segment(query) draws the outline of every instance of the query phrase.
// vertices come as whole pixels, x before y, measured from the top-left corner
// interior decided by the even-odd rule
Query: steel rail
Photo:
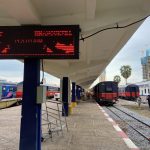
[[[124,113],[138,121],[147,126],[150,127],[150,124],[148,124],[135,117],[124,111],[115,106],[112,106],[115,108]]]
[[[104,107],[107,108],[109,110],[119,118],[127,124],[134,130],[139,133],[139,134],[145,138],[146,138],[146,140],[150,141],[150,137],[148,137],[135,128],[131,125],[129,124],[131,123],[129,123],[123,119],[116,113],[108,107]],[[114,106],[114,108],[115,108],[115,107]]]

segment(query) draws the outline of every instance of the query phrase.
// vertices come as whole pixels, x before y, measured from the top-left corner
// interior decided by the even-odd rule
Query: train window
[[[110,87],[106,87],[106,92],[112,92],[112,88]]]
[[[146,88],[145,90],[145,95],[146,93]]]
[[[112,84],[112,91],[117,92],[118,92],[118,86],[116,84]]]
[[[105,91],[106,89],[106,92],[112,92],[112,85],[111,84],[107,84],[106,87]]]
[[[131,89],[131,92],[136,92],[137,88],[135,87],[131,87],[130,91]]]
[[[12,86],[9,90],[9,91],[13,91],[13,90]]]
[[[99,85],[99,88],[100,92],[105,92],[105,85],[103,84],[102,83],[100,87]]]
[[[148,89],[148,95],[150,93],[150,89]]]

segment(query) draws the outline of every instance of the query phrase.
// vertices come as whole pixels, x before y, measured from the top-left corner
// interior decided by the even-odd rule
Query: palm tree
[[[120,68],[121,75],[125,78],[126,83],[127,85],[127,79],[131,76],[131,72],[132,70],[130,66],[129,65],[125,65]]]
[[[115,75],[113,81],[118,82],[118,85],[120,83],[121,79],[122,78],[118,75]]]

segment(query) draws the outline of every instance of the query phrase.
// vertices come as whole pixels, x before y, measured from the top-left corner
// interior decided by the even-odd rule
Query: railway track
[[[142,120],[134,116],[133,114],[129,113],[128,112],[121,109],[118,107],[114,106],[112,107],[104,107],[104,108],[112,118],[118,118],[114,120],[118,120],[125,123],[125,124],[129,126],[128,127],[129,131],[133,130],[135,130],[131,132],[134,132],[134,141],[138,141],[138,138],[140,139],[140,135],[143,142],[144,140],[147,146],[148,144],[150,147],[150,123],[142,121]],[[139,146],[141,141],[142,140],[139,140],[140,142],[138,144]],[[136,133],[136,138],[135,136]],[[132,136],[131,134],[130,137]]]

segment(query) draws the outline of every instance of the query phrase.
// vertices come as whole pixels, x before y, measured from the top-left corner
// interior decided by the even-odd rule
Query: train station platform
[[[127,150],[132,149],[136,150],[138,149],[128,138],[121,130],[115,122],[106,114],[102,108],[98,106],[96,102],[93,100],[87,100],[85,101],[80,101],[76,107],[74,108],[72,113],[67,119],[69,131],[65,131],[64,135],[52,141],[50,140],[46,140],[46,141],[42,143],[42,150]]]
[[[70,116],[67,117],[68,128],[69,130],[68,133],[64,127],[63,133],[63,137],[60,132],[58,136],[56,133],[52,139],[50,138],[42,142],[42,150],[130,150],[128,149],[136,150],[138,149],[126,136],[113,121],[104,111],[103,108],[99,107],[94,100],[87,100],[83,101],[80,101],[76,107],[72,109],[74,110]],[[21,106],[16,106],[18,107],[13,107],[5,109],[1,109],[0,112],[0,150],[7,150],[5,149],[18,150],[19,148],[19,140],[20,126],[21,110]]]

